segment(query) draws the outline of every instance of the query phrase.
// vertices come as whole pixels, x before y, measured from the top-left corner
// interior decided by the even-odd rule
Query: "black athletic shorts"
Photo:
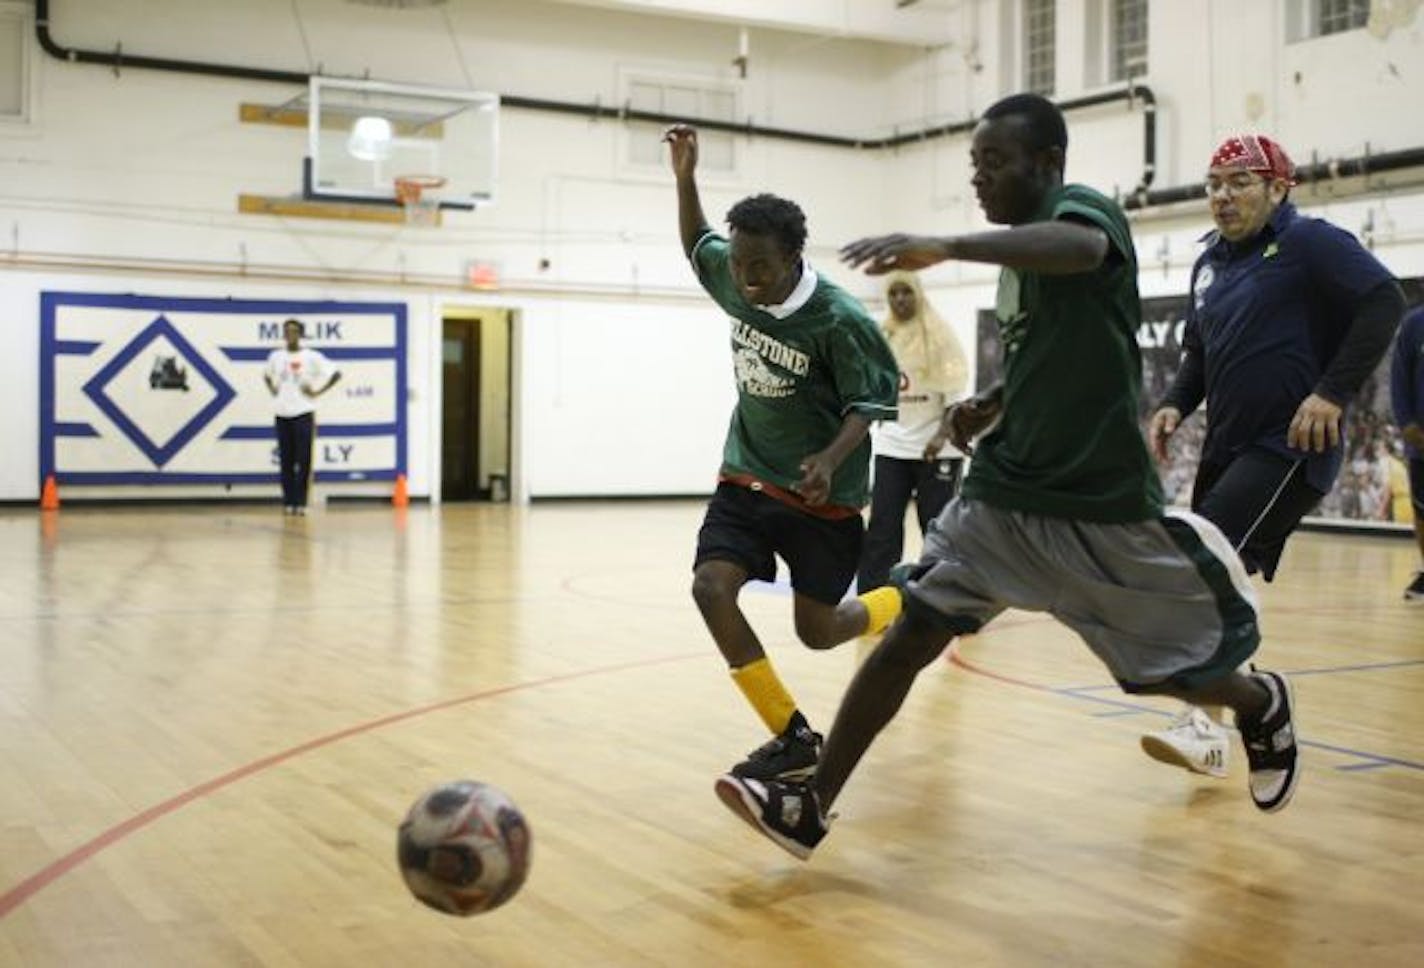
[[[1411,502],[1416,520],[1424,520],[1424,458],[1409,459],[1408,470]]]
[[[834,521],[805,513],[759,491],[726,481],[721,482],[709,503],[698,537],[694,568],[709,560],[728,561],[746,570],[752,578],[769,582],[776,578],[775,556],[780,556],[788,565],[793,590],[817,601],[834,605],[841,601],[855,575],[861,553],[863,522],[858,514]]]
[[[1201,462],[1193,491],[1192,510],[1209,520],[1221,530],[1239,554],[1250,573],[1259,571],[1267,582],[1273,578],[1287,538],[1324,496],[1306,482],[1304,459],[1289,460],[1264,449],[1254,448],[1242,452],[1225,464]]]

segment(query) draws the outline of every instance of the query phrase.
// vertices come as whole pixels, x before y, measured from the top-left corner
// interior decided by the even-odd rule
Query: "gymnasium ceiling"
[[[562,3],[659,16],[784,30],[814,35],[863,39],[917,47],[935,47],[955,43],[966,28],[966,20],[973,16],[977,0],[555,0]]]

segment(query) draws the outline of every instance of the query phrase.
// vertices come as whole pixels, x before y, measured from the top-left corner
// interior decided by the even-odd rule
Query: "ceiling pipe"
[[[109,66],[117,72],[128,67],[307,86],[311,77],[308,73],[126,54],[118,44],[112,52],[69,48],[54,41],[50,27],[49,0],[35,0],[37,41],[50,56],[66,62]],[[1132,108],[1140,101],[1143,112],[1143,169],[1139,183],[1123,199],[1125,208],[1138,210],[1200,198],[1206,194],[1200,183],[1152,191],[1156,168],[1156,100],[1151,88],[1130,79],[1124,87],[1057,102],[1060,109],[1069,112],[1124,101]],[[955,122],[883,138],[857,138],[755,124],[749,119],[745,122],[694,120],[700,129],[807,144],[861,150],[895,149],[973,130],[978,119]],[[583,117],[668,125],[692,120],[684,117],[617,107],[500,94],[501,105],[512,108]],[[1376,173],[1424,165],[1424,147],[1313,164],[1300,169],[1305,182]]]
[[[307,86],[310,73],[126,54],[118,44],[113,51],[87,50],[64,46],[53,38],[49,13],[49,0],[35,0],[37,41],[50,56],[66,62],[108,66],[117,71],[129,67]],[[746,122],[692,119],[700,129],[834,147],[873,150],[901,147],[972,130],[978,119],[948,124],[884,138],[859,138],[753,124],[749,118]],[[625,106],[581,103],[499,94],[502,106],[583,117],[671,124],[690,121],[687,117],[631,109]],[[1146,86],[1132,83],[1123,88],[1059,102],[1060,109],[1068,111],[1121,101],[1144,102],[1147,137],[1144,143],[1149,151],[1155,151],[1155,98]],[[1150,184],[1153,158],[1148,157],[1144,184]]]
[[[746,122],[696,119],[611,105],[580,103],[500,94],[501,106],[589,118],[644,122],[667,125],[692,121],[701,129],[832,147],[875,150],[901,147],[974,129],[977,119],[928,128],[924,130],[882,138],[859,138],[754,124],[749,118]],[[114,51],[85,50],[63,46],[53,38],[49,16],[49,0],[35,0],[37,41],[50,56],[67,62],[110,66],[116,71],[126,68],[140,68],[201,75],[256,80],[306,86],[311,75],[307,73],[126,54],[118,44]],[[1140,98],[1147,107],[1149,131],[1155,131],[1152,112],[1155,101],[1149,89],[1139,84],[1058,103],[1062,110],[1068,111],[1119,101],[1133,101]]]
[[[1297,179],[1300,186],[1330,182],[1349,177],[1359,177],[1424,166],[1424,148],[1411,148],[1397,151],[1363,155],[1351,158],[1324,161],[1297,167]],[[1142,209],[1206,198],[1205,183],[1197,183],[1133,195],[1124,200],[1125,209]]]

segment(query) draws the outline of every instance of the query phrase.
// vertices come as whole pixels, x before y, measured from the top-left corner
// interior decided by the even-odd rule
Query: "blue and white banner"
[[[406,306],[400,303],[308,302],[178,298],[45,291],[41,296],[40,463],[42,479],[53,474],[59,484],[276,483],[278,476],[272,398],[262,378],[268,353],[282,345],[282,321],[293,317],[305,325],[304,345],[321,351],[342,374],[341,381],[319,400],[313,463],[318,481],[391,480],[406,472]]]

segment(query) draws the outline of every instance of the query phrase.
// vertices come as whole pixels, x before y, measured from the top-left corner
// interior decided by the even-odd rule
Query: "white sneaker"
[[[1230,744],[1228,730],[1216,723],[1199,708],[1188,705],[1167,729],[1142,735],[1140,740],[1143,751],[1158,761],[1182,767],[1194,772],[1220,778],[1227,777]]]

